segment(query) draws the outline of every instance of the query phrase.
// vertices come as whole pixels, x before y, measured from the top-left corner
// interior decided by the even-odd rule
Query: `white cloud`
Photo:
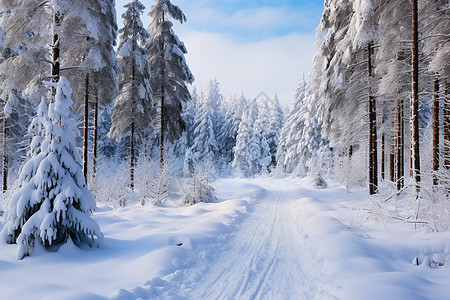
[[[256,97],[262,90],[269,95],[277,94],[284,105],[291,105],[300,76],[303,71],[307,73],[311,68],[313,55],[316,51],[314,45],[315,39],[314,35],[290,34],[285,36],[267,39],[262,41],[246,43],[240,43],[232,40],[221,34],[190,31],[180,37],[185,43],[189,52],[186,58],[191,70],[196,78],[194,85],[200,88],[205,88],[210,79],[217,79],[221,84],[221,89],[223,96],[238,95],[242,92],[248,97]]]

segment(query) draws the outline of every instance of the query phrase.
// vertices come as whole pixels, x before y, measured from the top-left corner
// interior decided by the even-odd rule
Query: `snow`
[[[221,179],[214,183],[217,200],[185,207],[174,206],[170,201],[164,206],[157,207],[136,205],[114,210],[106,205],[101,205],[91,218],[100,226],[106,238],[100,248],[80,249],[70,240],[55,252],[50,252],[38,244],[32,255],[21,261],[15,259],[16,245],[0,245],[0,298],[7,299],[254,299],[448,299],[450,272],[448,265],[450,257],[450,232],[426,233],[423,229],[415,230],[404,224],[388,223],[369,217],[366,200],[363,193],[357,190],[348,193],[345,187],[331,183],[327,189],[314,188],[311,179],[282,178],[276,179],[267,177],[252,179]],[[0,225],[5,221],[0,216]]]

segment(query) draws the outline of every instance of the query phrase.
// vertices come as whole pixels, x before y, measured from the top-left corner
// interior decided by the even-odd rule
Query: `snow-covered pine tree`
[[[115,142],[108,137],[107,135],[110,129],[112,122],[111,113],[113,104],[108,104],[103,106],[100,106],[99,110],[98,121],[98,158],[115,158],[117,150],[117,146]]]
[[[130,172],[131,186],[133,189],[134,181],[134,174],[135,152],[134,143],[137,141],[142,144],[143,140],[152,136],[153,130],[150,117],[153,112],[153,105],[152,90],[150,84],[150,66],[148,61],[146,49],[142,46],[149,37],[149,34],[142,24],[140,17],[145,7],[139,0],[135,0],[125,5],[126,11],[122,16],[124,23],[124,27],[119,30],[120,38],[118,50],[119,60],[119,73],[120,91],[112,110],[112,116],[113,118],[109,136],[115,139],[120,139],[127,133],[130,138]]]
[[[160,163],[164,164],[164,143],[166,140],[170,143],[179,139],[185,129],[185,125],[181,116],[183,108],[191,98],[188,90],[186,84],[190,84],[194,81],[194,77],[191,72],[187,64],[184,56],[187,52],[185,45],[179,39],[172,29],[173,23],[169,20],[171,18],[182,23],[186,21],[186,17],[179,7],[172,4],[170,0],[156,0],[152,6],[149,14],[152,20],[148,28],[151,36],[148,40],[146,44],[150,64],[152,72],[151,86],[153,90],[155,100],[159,109],[157,116],[159,117],[161,130],[160,137]]]
[[[17,174],[15,170],[20,166],[26,153],[25,149],[28,141],[24,138],[27,134],[27,130],[30,120],[34,114],[35,104],[33,103],[19,91],[15,89],[11,89],[6,99],[6,103],[2,103],[4,108],[2,116],[3,121],[1,124],[3,128],[3,134],[2,139],[3,145],[2,149],[3,155],[3,191],[7,190],[10,176],[8,176],[9,170],[12,170],[13,179]]]
[[[61,77],[57,83],[48,83],[56,88],[55,101],[48,106],[49,121],[45,126],[45,139],[39,148],[38,137],[32,144],[30,155],[34,155],[21,168],[19,179],[19,189],[13,194],[8,212],[7,223],[2,232],[2,236],[6,238],[7,242],[18,244],[17,258],[21,259],[31,253],[37,241],[47,247],[64,243],[70,238],[77,244],[85,243],[92,245],[104,237],[98,225],[90,216],[95,207],[95,200],[87,188],[81,167],[81,160],[75,144],[76,124],[70,117],[70,107],[72,103],[70,96],[72,91],[66,78]],[[30,135],[44,125],[46,117],[44,109],[40,107],[40,113],[30,129]]]
[[[42,87],[42,78],[47,75],[45,71],[48,69],[48,45],[51,38],[51,31],[48,25],[49,19],[51,19],[51,13],[44,1],[31,1],[11,0],[9,1],[0,1],[0,10],[2,13],[0,19],[0,26],[2,29],[2,62],[0,65],[0,90],[2,99],[6,99],[10,90],[15,89],[21,93],[28,89],[37,107],[42,96],[46,96],[46,90],[42,88],[34,90],[35,85]]]
[[[302,74],[296,92],[292,110],[287,114],[285,123],[280,134],[277,152],[277,167],[282,169],[285,172],[291,172],[297,164],[295,160],[299,157],[296,152],[298,141],[297,134],[303,130],[304,124],[303,120],[299,114],[305,97],[306,80],[304,74]]]
[[[208,87],[206,91],[206,97],[208,98],[209,106],[211,106],[211,117],[213,125],[213,129],[216,139],[218,149],[222,149],[223,145],[223,141],[220,132],[223,128],[224,124],[224,115],[223,102],[224,102],[222,94],[220,93],[219,82],[215,79],[209,81]],[[222,155],[218,152],[215,153],[217,159]]]
[[[218,149],[216,137],[214,130],[214,124],[213,120],[214,114],[213,110],[214,98],[212,98],[210,93],[209,93],[197,100],[197,104],[196,113],[194,121],[194,139],[193,144],[190,150],[192,154],[193,162],[197,173],[202,173],[205,169],[214,164]]]
[[[388,134],[392,144],[390,148],[390,167],[393,181],[396,182],[398,191],[403,187],[405,176],[405,142],[407,138],[405,115],[405,111],[409,111],[409,105],[408,101],[411,88],[411,69],[410,64],[411,50],[408,42],[411,36],[411,24],[409,16],[411,15],[411,6],[409,1],[400,0],[395,3],[391,2],[386,2],[379,16],[380,20],[378,40],[379,50],[377,53],[377,65],[375,70],[377,75],[381,78],[378,88],[378,95],[389,103],[391,130]]]
[[[272,156],[270,150],[270,146],[269,142],[270,138],[269,134],[270,132],[269,115],[270,115],[268,106],[267,99],[263,99],[263,102],[259,106],[258,114],[258,118],[255,123],[253,127],[253,136],[257,145],[259,146],[259,158],[258,163],[257,170],[265,172],[271,163],[272,161]]]
[[[374,194],[378,192],[378,151],[377,120],[377,103],[374,91],[375,86],[374,67],[375,63],[374,56],[374,49],[373,44],[376,40],[378,31],[377,25],[378,21],[378,11],[373,7],[378,5],[377,1],[358,0],[353,2],[353,8],[354,12],[352,16],[346,38],[344,40],[352,41],[351,47],[344,56],[344,62],[350,66],[346,72],[345,80],[347,85],[346,96],[349,100],[353,99],[354,105],[357,109],[363,109],[355,115],[363,115],[366,110],[368,118],[365,125],[368,129],[368,136],[364,139],[368,140],[368,172],[369,194]],[[353,123],[358,127],[363,127],[355,123]]]
[[[221,150],[221,156],[226,162],[231,164],[234,159],[234,149],[236,145],[236,139],[238,131],[242,116],[247,105],[247,101],[243,95],[239,98],[233,97],[226,103],[225,107],[224,120],[224,124],[222,129],[219,134],[221,140],[223,144],[223,148]]]
[[[50,36],[46,20],[48,16],[48,9],[38,1],[22,1],[13,0],[0,2],[0,26],[1,30],[0,55],[0,100],[0,110],[3,116],[1,124],[3,136],[2,154],[3,160],[3,189],[7,189],[8,177],[8,170],[12,170],[14,178],[17,163],[21,163],[22,157],[25,153],[21,150],[25,141],[24,137],[31,118],[38,103],[43,90],[41,82],[33,79],[37,77],[42,78],[47,65],[45,61],[47,57],[47,44]],[[35,91],[32,96],[23,94],[26,89],[32,90],[37,85],[42,88]],[[15,115],[30,116],[30,118],[22,117],[18,119]]]
[[[269,145],[271,160],[271,165],[276,167],[276,158],[279,141],[280,134],[284,125],[284,113],[280,103],[277,95],[275,94],[273,98],[269,98],[268,106],[269,120],[268,128],[267,139]]]
[[[322,76],[321,67],[321,61],[320,56],[315,56],[313,63],[313,70],[310,76],[311,80],[307,86],[304,81],[304,76],[300,81],[296,101],[293,109],[287,118],[287,122],[283,128],[280,138],[280,146],[277,153],[278,161],[278,167],[281,167],[284,172],[291,173],[302,176],[309,174],[320,177],[320,173],[325,163],[324,156],[328,155],[328,142],[321,136],[322,129],[320,121],[321,109],[318,98],[319,90],[316,84],[320,84],[315,78]]]
[[[246,110],[244,110],[237,134],[236,141],[236,145],[234,149],[234,159],[232,163],[232,166],[235,172],[239,176],[250,177],[256,174],[259,165],[260,153],[260,148],[253,133],[253,121],[252,112],[257,111],[256,102],[252,101]]]
[[[194,138],[194,121],[196,114],[196,110],[197,104],[199,97],[196,88],[194,88],[192,92],[192,96],[191,100],[187,103],[182,115],[184,121],[186,125],[185,144],[186,149],[192,146],[192,145]]]
[[[360,118],[358,114],[353,111],[359,107],[353,100],[345,96],[345,73],[348,69],[348,59],[351,55],[352,46],[352,42],[347,35],[353,10],[352,1],[346,0],[329,0],[325,2],[325,7],[319,27],[318,32],[322,37],[320,43],[318,55],[323,58],[322,74],[317,79],[321,83],[320,90],[321,96],[317,98],[321,100],[323,119],[323,133],[326,138],[330,140],[331,146],[345,152],[349,147],[352,142],[353,134],[360,131],[358,124],[354,124],[354,119],[359,120]],[[308,81],[312,82],[313,78]]]
[[[93,135],[89,132],[90,122],[90,115],[94,115],[94,131],[98,115],[98,101],[104,104],[112,102],[117,92],[117,59],[113,48],[115,44],[117,27],[115,17],[115,9],[113,0],[80,0],[75,1],[60,1],[59,5],[61,13],[61,37],[71,37],[61,39],[61,62],[65,75],[70,82],[79,82],[80,84],[74,85],[74,101],[77,108],[84,107],[83,166],[83,171],[87,179],[89,156],[88,155],[89,138]],[[96,151],[96,135],[94,135],[94,147]],[[96,158],[94,153],[94,167],[95,171]],[[90,113],[93,108],[94,114]]]
[[[199,97],[195,87],[192,92],[192,96],[191,101],[188,102],[182,115],[184,121],[186,125],[186,130],[183,136],[184,148],[184,154],[183,171],[184,175],[188,177],[193,175],[195,171],[194,164],[194,159],[192,153],[191,148],[193,144],[195,135],[194,134],[194,123],[196,115],[196,108]]]
[[[421,37],[423,44],[423,55],[428,58],[427,67],[434,81],[434,115],[433,162],[434,184],[437,185],[440,181],[446,185],[449,190],[450,182],[450,95],[450,63],[449,59],[450,53],[450,20],[449,16],[450,2],[442,0],[419,1],[420,9],[420,21],[422,24]],[[441,111],[444,116],[439,116]],[[441,164],[444,169],[440,170]],[[441,125],[441,118],[443,126]]]

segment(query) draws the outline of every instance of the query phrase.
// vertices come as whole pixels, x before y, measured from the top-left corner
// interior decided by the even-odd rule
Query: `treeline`
[[[186,22],[186,15],[168,0],[156,0],[148,12],[152,19],[146,30],[140,18],[145,11],[144,5],[136,0],[125,5],[126,12],[121,16],[124,26],[119,29],[116,23],[114,0],[68,1],[60,0],[51,3],[44,1],[4,1],[0,4],[1,54],[0,61],[2,120],[3,191],[9,190],[27,153],[32,136],[28,133],[30,124],[43,98],[48,105],[52,100],[55,89],[43,84],[45,80],[58,81],[61,76],[67,78],[71,86],[75,112],[70,115],[77,122],[80,133],[76,141],[82,160],[82,171],[88,183],[95,184],[102,169],[101,162],[118,166],[128,161],[127,187],[135,188],[138,164],[145,159],[159,162],[159,169],[164,169],[167,158],[170,166],[177,160],[177,168],[184,171],[184,175],[189,176],[207,171],[216,174],[237,174],[243,176],[252,176],[275,167],[278,141],[284,122],[284,114],[277,96],[269,97],[263,93],[251,101],[242,96],[226,99],[220,94],[219,83],[213,80],[205,90],[189,94],[188,85],[193,83],[194,77],[184,59],[187,49],[172,30],[172,21]],[[112,172],[111,166],[105,166],[104,171]]]
[[[29,147],[28,127],[43,97],[49,104],[55,91],[44,84],[45,80],[58,81],[61,76],[66,77],[71,85],[75,112],[72,116],[82,127],[82,135],[77,141],[83,160],[83,173],[86,178],[96,176],[99,157],[118,157],[130,160],[131,188],[133,184],[134,163],[139,153],[149,154],[161,149],[160,161],[162,165],[165,151],[164,143],[171,144],[180,139],[186,127],[182,114],[183,109],[191,99],[187,86],[195,80],[185,61],[186,48],[172,30],[173,20],[185,23],[186,17],[180,9],[168,0],[156,0],[149,11],[152,21],[145,30],[140,18],[145,9],[141,2],[134,0],[125,5],[126,11],[122,16],[124,27],[119,30],[116,21],[116,11],[115,2],[111,0],[73,1],[58,0],[53,2],[43,1],[2,1],[0,19],[1,36],[0,51],[0,96],[2,107],[2,121],[3,190],[8,190],[8,171],[12,170],[15,176]]]
[[[391,184],[400,192],[407,189],[417,199],[428,196],[437,190],[449,190],[450,151],[450,124],[449,120],[450,90],[450,5],[448,1],[438,0],[406,0],[402,1],[372,0],[325,0],[325,8],[317,33],[319,41],[319,51],[314,60],[314,67],[309,79],[305,97],[297,101],[287,120],[280,143],[284,150],[279,155],[281,165],[289,172],[296,171],[303,174],[311,171],[311,165],[322,166],[322,172],[334,173],[335,178],[352,185],[366,185],[370,194],[378,194],[381,181]],[[305,132],[300,135],[294,133],[298,130]]]
[[[193,91],[193,100],[184,113],[187,126],[185,141],[180,145],[186,145],[184,168],[186,174],[202,173],[206,170],[221,175],[234,174],[238,176],[250,177],[275,168],[279,137],[284,123],[284,112],[277,96],[270,97],[263,93],[250,100],[243,95],[239,97],[234,96],[226,99],[220,94],[219,83],[215,80],[211,80],[205,92]]]

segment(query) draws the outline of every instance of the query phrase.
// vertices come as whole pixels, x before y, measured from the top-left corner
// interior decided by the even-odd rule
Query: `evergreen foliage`
[[[3,231],[3,235],[9,243],[19,243],[17,257],[21,259],[32,252],[35,242],[39,242],[48,247],[64,243],[70,238],[76,243],[87,243],[92,246],[97,238],[101,240],[103,236],[97,223],[91,219],[90,215],[95,208],[95,200],[87,187],[81,168],[81,159],[77,151],[75,142],[76,124],[70,117],[70,107],[72,103],[70,97],[71,91],[68,81],[62,76],[56,86],[57,90],[54,103],[49,104],[48,119],[46,115],[45,106],[41,101],[38,114],[30,127],[29,132],[34,135],[29,154],[28,160],[21,169],[19,179],[19,189],[13,194],[8,212],[7,223]]]
[[[154,117],[156,119],[163,118],[164,130],[164,137],[170,143],[181,138],[182,134],[186,130],[185,124],[181,116],[184,106],[192,99],[186,84],[192,84],[195,79],[187,64],[184,56],[187,52],[185,45],[179,39],[172,29],[173,23],[169,20],[171,18],[182,23],[186,22],[186,17],[179,7],[172,4],[170,0],[156,0],[152,6],[149,14],[152,20],[148,28],[151,37],[147,40],[146,47],[152,72],[151,85],[156,105],[159,110]],[[164,107],[161,112],[161,103],[164,102]]]

